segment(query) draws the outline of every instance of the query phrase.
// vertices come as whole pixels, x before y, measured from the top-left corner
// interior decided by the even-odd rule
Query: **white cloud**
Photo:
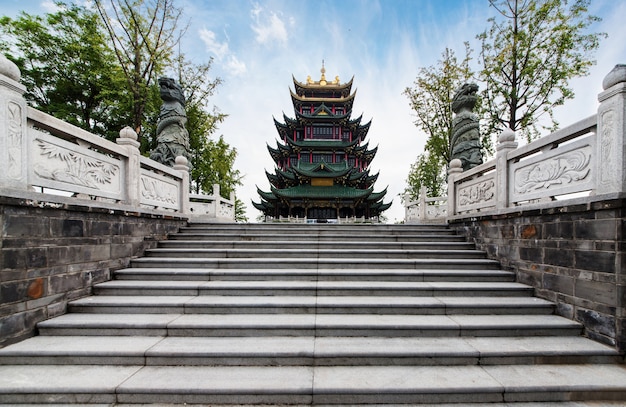
[[[238,76],[243,74],[247,72],[246,64],[238,59],[235,55],[230,55],[225,65],[230,74],[234,76]]]
[[[219,42],[215,33],[212,31],[205,28],[199,29],[199,37],[205,45],[208,52],[213,53],[221,64],[223,68],[229,75],[236,76],[243,74],[247,71],[246,64],[237,57],[230,49],[227,41]]]
[[[250,26],[257,36],[255,38],[258,43],[265,45],[272,45],[277,43],[283,46],[287,45],[288,35],[285,24],[281,18],[277,13],[273,12],[266,13],[257,3],[250,12],[254,23]],[[294,25],[294,20],[290,18],[290,23]]]
[[[48,13],[54,13],[59,11],[60,9],[54,0],[46,0],[41,3],[41,7]]]
[[[212,53],[220,60],[224,58],[229,52],[229,46],[227,42],[219,42],[214,32],[205,28],[201,28],[199,31],[200,40],[201,39],[205,45],[207,50]]]

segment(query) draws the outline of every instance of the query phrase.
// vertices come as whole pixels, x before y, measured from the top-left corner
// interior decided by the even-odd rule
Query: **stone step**
[[[336,258],[343,259],[424,259],[482,259],[486,257],[484,252],[476,250],[436,250],[368,249],[293,249],[281,248],[259,249],[222,248],[218,249],[206,248],[157,248],[146,250],[145,257],[183,258],[187,259],[202,258],[225,258],[286,259],[290,258],[303,259],[316,259],[321,258],[332,259]]]
[[[68,311],[80,313],[131,313],[226,314],[391,314],[416,315],[444,315],[467,314],[479,315],[526,314],[552,314],[554,310],[553,303],[532,297],[415,297],[329,296],[159,296],[108,296],[98,295],[73,301],[68,304]]]
[[[311,336],[320,337],[335,336],[358,337],[429,337],[490,336],[494,337],[509,336],[576,336],[581,334],[582,329],[579,323],[554,315],[411,315],[315,314],[93,314],[71,313],[38,323],[38,330],[41,335],[90,336],[159,336],[222,337]]]
[[[311,250],[315,249],[326,250],[332,249],[353,250],[427,250],[435,251],[456,250],[474,250],[474,244],[465,242],[435,242],[431,241],[425,242],[390,242],[386,241],[356,242],[340,242],[318,241],[320,242],[287,240],[275,241],[221,240],[166,240],[159,243],[159,248],[172,249],[250,249],[281,250],[285,249],[294,250]]]
[[[435,338],[333,337],[229,337],[225,338],[211,337],[112,336],[108,337],[88,336],[40,336],[0,350],[0,365],[7,365],[83,365],[198,366],[369,366],[392,364],[396,366],[480,365],[582,363],[617,363],[620,359],[618,352],[612,348],[575,336],[545,337],[457,337]]]
[[[373,259],[353,258],[203,258],[143,257],[131,260],[131,266],[143,268],[151,267],[164,268],[220,268],[241,269],[246,268],[265,269],[269,267],[273,268],[310,269],[335,269],[339,268],[348,269],[475,269],[499,269],[499,262],[482,258],[476,259],[431,258],[415,259],[383,259],[377,258]]]
[[[558,365],[429,366],[152,366],[42,365],[38,366],[18,365],[0,366],[0,397],[4,403],[106,403],[271,404],[362,404],[487,403],[586,400],[626,400],[626,367],[618,365],[563,364]]]
[[[293,233],[300,234],[363,234],[363,235],[384,233],[391,234],[455,234],[455,231],[444,224],[440,225],[403,225],[381,224],[374,225],[354,224],[309,224],[305,225],[301,224],[257,223],[249,224],[209,224],[191,223],[186,226],[179,228],[182,233],[190,231],[196,232],[209,233],[219,232],[223,233],[244,234],[249,232],[256,233],[265,233],[269,232],[285,234],[289,234]]]
[[[291,296],[402,296],[423,297],[446,296],[492,296],[496,297],[529,296],[533,295],[533,287],[513,282],[449,282],[445,281],[429,282],[359,281],[300,281],[296,280],[238,281],[225,280],[205,281],[189,281],[181,280],[175,281],[159,280],[151,281],[129,280],[113,280],[95,285],[93,289],[96,295],[169,296],[204,296],[209,295],[252,296],[286,295]]]
[[[353,233],[329,234],[275,233],[259,233],[255,232],[239,233],[206,232],[184,231],[168,236],[168,240],[196,240],[241,241],[275,241],[288,239],[298,241],[310,241],[346,242],[355,241],[366,242],[370,241],[387,242],[466,242],[465,238],[451,233],[447,234],[398,234],[381,233],[362,235],[356,235]]]
[[[411,282],[415,281],[494,282],[513,282],[515,278],[515,272],[492,269],[362,269],[292,269],[288,268],[240,269],[188,268],[146,268],[132,267],[114,271],[114,277],[118,280],[165,280],[169,281],[184,280],[189,281],[232,280],[236,281],[253,280],[257,281],[268,280],[347,281],[357,281],[361,280],[374,281],[400,281]]]

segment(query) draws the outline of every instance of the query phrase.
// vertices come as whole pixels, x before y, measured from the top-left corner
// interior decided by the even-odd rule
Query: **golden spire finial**
[[[321,74],[320,85],[325,85],[327,84],[325,76],[325,72],[326,72],[324,65],[324,60],[322,60],[322,67],[320,71],[322,75]]]

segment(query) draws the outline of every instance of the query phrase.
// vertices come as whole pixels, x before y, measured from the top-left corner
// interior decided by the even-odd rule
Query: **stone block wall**
[[[91,294],[93,285],[110,279],[112,271],[128,266],[131,258],[142,255],[145,249],[154,247],[156,243],[186,224],[186,220],[182,218],[136,212],[127,212],[90,206],[44,203],[20,198],[0,197],[0,347],[34,335],[36,323],[64,313],[68,301]]]
[[[533,286],[537,296],[556,302],[558,314],[583,323],[587,337],[615,347],[626,354],[626,280],[624,244],[626,233],[626,212],[624,199],[614,199],[567,206],[553,206],[549,208],[512,212],[453,221],[450,226],[477,243],[478,248],[486,251],[489,257],[500,261],[503,267],[516,272],[518,281]]]

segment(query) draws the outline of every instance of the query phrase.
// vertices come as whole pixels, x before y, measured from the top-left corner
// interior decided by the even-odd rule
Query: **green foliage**
[[[154,116],[150,103],[151,97],[151,89],[159,75],[163,73],[166,66],[171,62],[175,47],[187,28],[179,28],[179,21],[182,15],[182,9],[175,7],[173,0],[95,0],[96,7],[103,23],[124,76],[131,96],[130,106],[132,125],[141,136],[146,116]]]
[[[237,150],[224,141],[221,135],[217,141],[208,139],[206,141],[201,148],[193,151],[192,159],[193,167],[191,172],[192,184],[192,189],[197,193],[206,193],[211,192],[214,184],[219,184],[222,196],[229,197],[231,192],[234,192],[236,186],[242,185],[242,176],[239,170],[234,169],[234,162],[237,155]]]
[[[426,187],[428,196],[433,197],[444,195],[446,188],[446,174],[447,162],[444,162],[441,156],[432,155],[427,150],[417,157],[416,162],[412,164],[406,181],[407,186],[404,192],[409,194],[411,200],[416,200],[422,187]]]
[[[488,20],[490,27],[478,36],[482,43],[481,57],[482,70],[481,75],[487,86],[482,95],[486,103],[489,133],[495,134],[506,128],[521,132],[530,141],[539,136],[541,129],[553,131],[558,125],[553,116],[553,109],[573,97],[573,90],[567,85],[571,78],[587,75],[593,62],[592,55],[605,33],[588,33],[588,28],[600,19],[587,13],[590,0],[576,0],[569,2],[565,0],[490,0],[491,5],[498,11],[499,15]]]
[[[244,203],[237,196],[235,199],[235,221],[244,223],[249,221],[249,220],[246,214],[246,207]]]
[[[117,137],[119,130],[128,119],[124,114],[124,105],[129,96],[123,86],[123,76],[112,50],[108,45],[98,14],[80,6],[57,3],[59,11],[41,16],[35,16],[23,13],[15,20],[5,17],[0,18],[0,30],[3,39],[0,43],[0,49],[19,66],[22,76],[22,82],[27,88],[26,97],[33,106],[51,115],[112,140]]]
[[[413,87],[407,87],[403,93],[409,98],[410,104],[415,113],[415,125],[427,135],[427,139],[424,152],[411,167],[407,182],[406,191],[414,198],[422,185],[427,187],[431,196],[439,196],[440,192],[444,190],[446,168],[451,156],[450,140],[452,132],[452,121],[453,115],[451,104],[455,91],[464,83],[470,80],[473,74],[470,68],[471,52],[469,44],[465,43],[465,56],[460,62],[453,51],[446,48],[436,65],[420,69]]]

